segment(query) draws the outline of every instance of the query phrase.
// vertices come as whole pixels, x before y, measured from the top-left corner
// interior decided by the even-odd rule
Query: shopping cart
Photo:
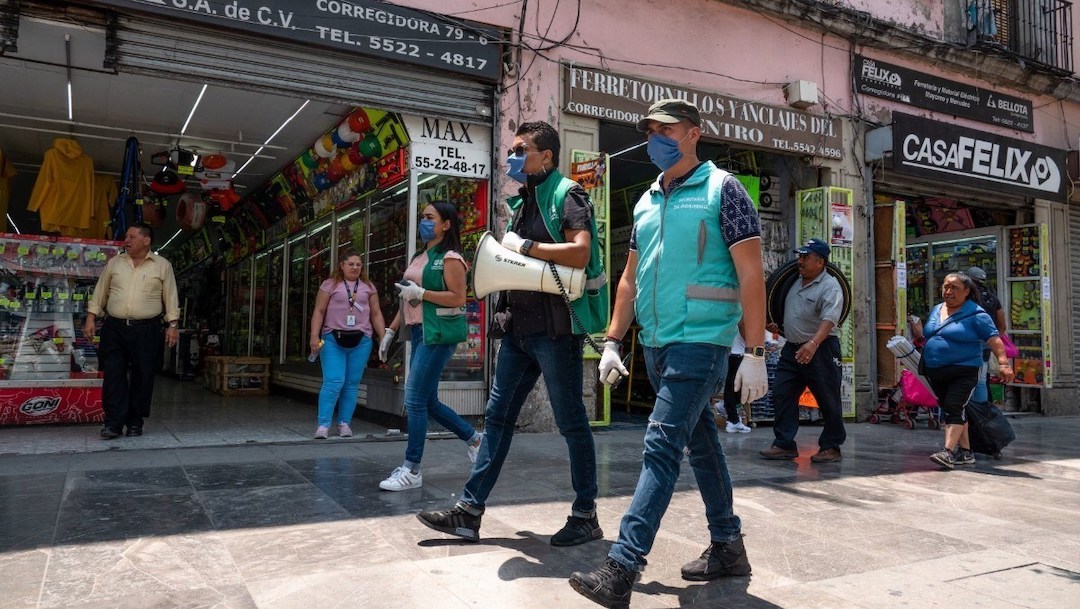
[[[936,430],[940,428],[940,407],[917,406],[904,400],[901,382],[891,387],[879,388],[877,408],[868,416],[868,421],[873,424],[878,424],[886,420],[893,424],[903,424],[906,429],[912,430],[924,418],[929,429]]]

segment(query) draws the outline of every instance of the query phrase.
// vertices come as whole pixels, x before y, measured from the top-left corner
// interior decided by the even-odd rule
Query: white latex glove
[[[735,391],[741,392],[740,396],[741,404],[749,404],[766,395],[769,388],[765,357],[757,357],[748,353],[744,355],[735,377],[733,387]]]
[[[501,243],[502,246],[512,251],[519,253],[522,245],[524,243],[524,239],[514,232],[508,231],[504,236]]]
[[[607,341],[605,344],[598,368],[599,372],[599,380],[606,385],[612,385],[622,376],[627,376],[629,373],[622,363],[618,343]]]
[[[394,285],[399,291],[399,296],[413,306],[417,306],[422,302],[424,294],[426,290],[410,280],[404,280]]]
[[[380,360],[384,363],[388,361],[388,351],[397,333],[392,328],[386,328],[380,343],[378,355]]]

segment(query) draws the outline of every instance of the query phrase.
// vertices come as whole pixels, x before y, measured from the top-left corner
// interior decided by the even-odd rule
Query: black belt
[[[109,316],[106,321],[111,320],[124,325],[130,326],[134,326],[153,323],[161,324],[161,316],[144,319],[127,319]]]

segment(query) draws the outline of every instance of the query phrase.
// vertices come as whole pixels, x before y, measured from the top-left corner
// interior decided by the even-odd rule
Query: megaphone
[[[485,232],[477,245],[472,264],[473,278],[473,290],[477,299],[482,298],[494,292],[504,290],[538,291],[558,295],[562,293],[547,262],[514,252],[502,246],[490,232]],[[585,281],[585,270],[562,265],[555,265],[556,270],[570,300],[576,300],[583,295]]]

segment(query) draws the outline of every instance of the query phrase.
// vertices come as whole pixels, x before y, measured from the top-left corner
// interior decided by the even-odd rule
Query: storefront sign
[[[491,128],[486,126],[439,118],[404,115],[403,119],[411,142],[411,166],[418,171],[464,177],[487,178],[491,172]]]
[[[1029,132],[1033,132],[1033,107],[1030,101],[942,78],[857,55],[854,70],[855,87],[858,92],[921,108],[946,113],[973,120]]]
[[[98,0],[102,3],[121,8],[137,8],[181,19],[195,20],[226,28],[234,28],[326,47],[450,71],[492,81],[499,80],[501,64],[500,36],[496,30],[460,20],[446,20],[431,14],[373,0]]]
[[[896,172],[992,190],[1039,198],[1064,201],[1067,184],[1065,165],[1065,151],[1025,141],[967,129],[950,124],[894,112],[892,129],[893,145],[893,168]]]
[[[840,120],[831,117],[816,115],[785,107],[767,105],[709,92],[637,77],[622,75],[586,67],[563,64],[563,111],[635,126],[653,102],[667,98],[680,98],[695,104],[701,113],[703,136],[708,139],[717,139],[798,154],[836,159],[843,158]]]

